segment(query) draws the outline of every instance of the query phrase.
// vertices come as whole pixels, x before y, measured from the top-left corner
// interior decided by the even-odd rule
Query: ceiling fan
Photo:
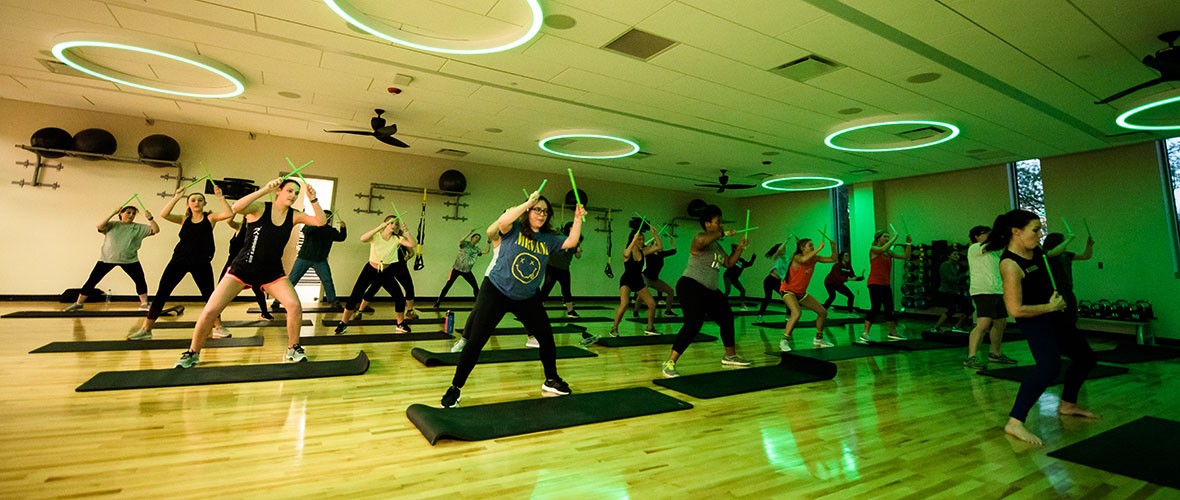
[[[397,147],[408,149],[409,145],[399,139],[392,137],[397,131],[396,124],[386,125],[386,120],[380,116],[386,111],[382,109],[375,109],[376,117],[371,118],[372,131],[346,130],[323,130],[329,133],[338,133],[371,136],[384,143]]]
[[[726,173],[727,169],[722,169],[721,174],[718,178],[718,184],[695,184],[695,186],[702,187],[717,188],[717,193],[721,193],[728,189],[748,189],[756,187],[756,185],[750,184],[728,184],[729,177]]]
[[[1105,104],[1140,90],[1162,83],[1170,81],[1180,81],[1180,48],[1176,47],[1175,43],[1180,37],[1180,31],[1168,31],[1157,37],[1169,46],[1158,51],[1153,55],[1147,55],[1142,59],[1143,64],[1160,73],[1159,77],[1137,85],[1096,102],[1094,104]]]

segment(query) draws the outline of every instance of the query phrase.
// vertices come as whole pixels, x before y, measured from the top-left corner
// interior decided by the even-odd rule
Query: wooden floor
[[[49,341],[122,339],[140,320],[125,318],[80,319],[0,319],[7,349],[0,353],[0,498],[308,498],[729,498],[1178,498],[1178,491],[1048,457],[1045,453],[1146,415],[1180,417],[1180,363],[1173,361],[1132,365],[1130,374],[1087,382],[1080,403],[1105,414],[1101,421],[1059,420],[1055,415],[1057,388],[1050,390],[1033,410],[1028,425],[1048,442],[1040,449],[1013,441],[1000,430],[1019,384],[976,375],[962,368],[963,349],[944,349],[841,361],[835,380],[703,401],[653,385],[670,347],[592,348],[599,357],[558,361],[561,374],[577,392],[647,386],[696,405],[690,410],[482,442],[443,441],[431,447],[404,415],[408,404],[438,404],[454,368],[426,368],[410,357],[411,347],[447,350],[446,341],[308,347],[313,360],[346,359],[363,349],[373,362],[364,376],[162,389],[77,393],[73,389],[99,371],[171,367],[180,350],[45,354],[26,354]],[[542,375],[538,362],[477,366],[463,394],[464,406],[539,397]],[[285,351],[283,328],[266,328],[263,347],[211,349],[202,352],[202,366],[279,362]],[[782,332],[751,326],[757,317],[738,317],[739,352],[759,366],[777,363],[763,352],[776,346]],[[720,370],[721,344],[694,344],[677,365],[683,375]],[[0,313],[61,307],[50,303],[4,303]],[[1026,364],[1032,362],[1025,343],[1005,343],[1005,352]],[[524,337],[497,336],[487,348],[521,348]],[[249,319],[246,303],[235,303],[224,318]],[[829,337],[838,345],[849,344],[848,329],[830,328]],[[156,338],[188,338],[190,331],[157,329]],[[390,333],[392,327],[352,327],[349,333]],[[809,329],[800,329],[796,346],[810,349]],[[623,334],[639,334],[643,324],[623,322]],[[379,304],[373,318],[391,316],[390,306]],[[303,334],[330,335],[318,322]],[[200,304],[189,304],[189,313],[180,319],[194,321]],[[579,335],[558,335],[559,344],[574,344]],[[610,323],[591,324],[591,332],[605,333]],[[658,329],[673,334],[679,324],[660,324]],[[254,336],[254,329],[235,329],[235,336]],[[585,311],[584,316],[608,316],[611,311]],[[917,336],[923,325],[913,324],[907,333]],[[415,333],[440,328],[424,324]]]

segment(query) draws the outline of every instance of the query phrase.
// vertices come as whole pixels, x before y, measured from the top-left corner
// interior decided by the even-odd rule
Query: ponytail
[[[996,251],[1006,249],[1011,239],[1013,228],[1024,228],[1030,221],[1040,219],[1037,215],[1031,212],[1024,210],[1013,210],[996,217],[992,229],[989,234],[984,247],[986,251]]]

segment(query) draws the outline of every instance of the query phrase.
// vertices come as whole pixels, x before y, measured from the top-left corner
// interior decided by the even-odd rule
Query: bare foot
[[[1022,441],[1024,441],[1034,445],[1040,446],[1044,444],[1041,439],[1027,430],[1022,422],[1011,417],[1004,429],[1006,433]]]
[[[1059,415],[1063,415],[1076,416],[1085,418],[1098,419],[1102,417],[1082,408],[1073,403],[1061,401],[1059,405],[1058,412]]]

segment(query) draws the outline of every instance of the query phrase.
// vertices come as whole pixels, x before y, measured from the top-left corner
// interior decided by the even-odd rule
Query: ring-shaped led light
[[[545,138],[538,142],[538,146],[543,150],[552,154],[569,157],[588,159],[609,159],[626,157],[639,152],[640,148],[638,144],[630,140],[613,136],[593,134],[564,134]],[[546,146],[547,143],[551,141],[565,138],[582,138],[603,139],[616,141],[624,144],[630,148],[630,150],[620,154],[590,155],[582,155],[560,152]]]
[[[195,60],[177,55],[146,48],[116,43],[96,41],[69,41],[59,43],[52,48],[52,52],[57,59],[75,69],[93,76],[116,83],[145,90],[179,96],[203,98],[225,98],[238,96],[244,92],[244,86],[241,79],[223,70]],[[98,72],[83,65],[78,61],[87,61],[77,56],[78,62],[69,58],[66,51],[80,47],[95,47],[125,50],[162,57],[190,65],[210,72],[228,81],[234,88],[228,92],[202,94],[170,90],[132,82],[125,79]]]
[[[531,11],[532,19],[528,29],[523,35],[515,38],[469,41],[460,41],[446,40],[457,47],[448,47],[432,46],[406,39],[410,37],[417,38],[424,42],[433,38],[402,32],[403,38],[395,37],[375,28],[374,25],[392,31],[401,31],[367,15],[345,0],[324,0],[325,4],[335,13],[353,26],[381,39],[400,45],[427,51],[452,54],[482,54],[499,52],[515,48],[533,38],[539,31],[543,22],[543,14],[538,0],[524,0]],[[477,46],[489,44],[496,44],[492,46]]]
[[[819,176],[790,176],[786,177],[777,177],[766,180],[761,183],[762,187],[767,189],[779,191],[799,191],[822,190],[831,189],[843,185],[843,181],[835,178]],[[785,181],[797,181],[800,180],[807,180],[828,181],[833,183],[830,186],[802,188],[797,188],[777,187],[773,184]]]
[[[899,120],[893,121],[873,123],[846,128],[835,132],[826,137],[824,141],[827,146],[834,149],[853,152],[885,152],[907,150],[933,146],[951,140],[960,134],[960,128],[948,123],[926,120]],[[917,145],[900,147],[884,148],[850,148],[834,144],[834,139],[843,134],[858,130],[891,125],[927,125],[941,127],[949,129],[951,133],[941,139]]]
[[[1176,130],[1180,129],[1180,123],[1173,125],[1154,126],[1150,125],[1140,125],[1127,122],[1133,115],[1161,106],[1180,101],[1180,96],[1170,97],[1163,99],[1134,108],[1122,114],[1116,119],[1116,123],[1123,128],[1138,130]]]

